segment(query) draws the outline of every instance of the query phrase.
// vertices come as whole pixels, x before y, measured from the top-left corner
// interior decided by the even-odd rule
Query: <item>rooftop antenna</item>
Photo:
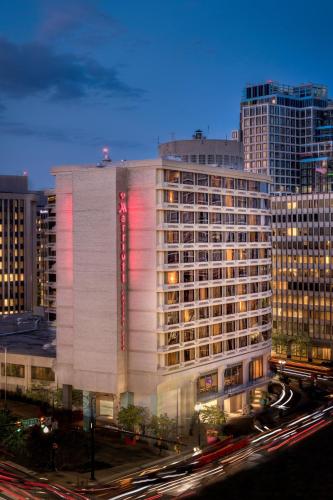
[[[109,148],[107,147],[103,147],[102,151],[103,155],[103,161],[106,162],[110,162],[112,161],[109,155]]]
[[[97,165],[97,167],[102,168],[106,166],[107,164],[112,162],[112,161],[109,155],[109,148],[104,146],[102,150],[103,158]]]

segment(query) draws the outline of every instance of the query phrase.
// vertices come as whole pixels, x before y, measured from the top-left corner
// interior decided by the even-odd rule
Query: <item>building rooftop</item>
[[[16,354],[49,357],[56,358],[56,331],[45,324],[38,322],[36,325],[36,317],[31,318],[22,316],[11,316],[0,320],[0,347],[7,347],[7,352]],[[20,317],[22,320],[18,325],[17,321]]]

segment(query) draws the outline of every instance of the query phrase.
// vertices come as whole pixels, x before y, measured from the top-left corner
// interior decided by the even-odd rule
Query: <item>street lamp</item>
[[[202,408],[202,407],[201,403],[196,403],[194,407],[194,409],[197,415],[198,431],[198,447],[201,448],[201,427],[200,412]]]
[[[278,361],[280,366],[280,372],[282,376],[284,366],[286,363],[286,361],[284,360],[280,360]]]
[[[6,411],[7,407],[7,347],[2,345],[0,345],[0,349],[3,349],[4,353],[4,371],[5,379],[4,396],[4,408]]]

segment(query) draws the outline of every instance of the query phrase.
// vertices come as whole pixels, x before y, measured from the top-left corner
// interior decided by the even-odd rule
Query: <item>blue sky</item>
[[[223,138],[238,126],[239,102],[245,83],[271,79],[290,84],[312,81],[333,87],[332,52],[333,32],[331,28],[333,1],[320,0],[315,4],[306,0],[293,2],[282,0],[275,4],[259,0],[233,2],[224,0],[73,0],[2,0],[0,22],[0,174],[29,172],[31,188],[51,187],[53,180],[49,173],[53,165],[96,162],[100,159],[102,146],[109,145],[113,159],[142,159],[156,156],[158,137],[161,142],[176,138],[189,138],[195,128],[202,128],[209,138]]]

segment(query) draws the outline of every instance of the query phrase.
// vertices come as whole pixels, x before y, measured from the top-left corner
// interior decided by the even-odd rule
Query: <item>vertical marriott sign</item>
[[[121,314],[120,318],[121,351],[125,351],[126,345],[126,316],[127,296],[126,292],[127,284],[127,201],[125,192],[119,192],[119,206],[118,211],[119,215],[120,235],[120,282],[121,286],[120,303]]]

